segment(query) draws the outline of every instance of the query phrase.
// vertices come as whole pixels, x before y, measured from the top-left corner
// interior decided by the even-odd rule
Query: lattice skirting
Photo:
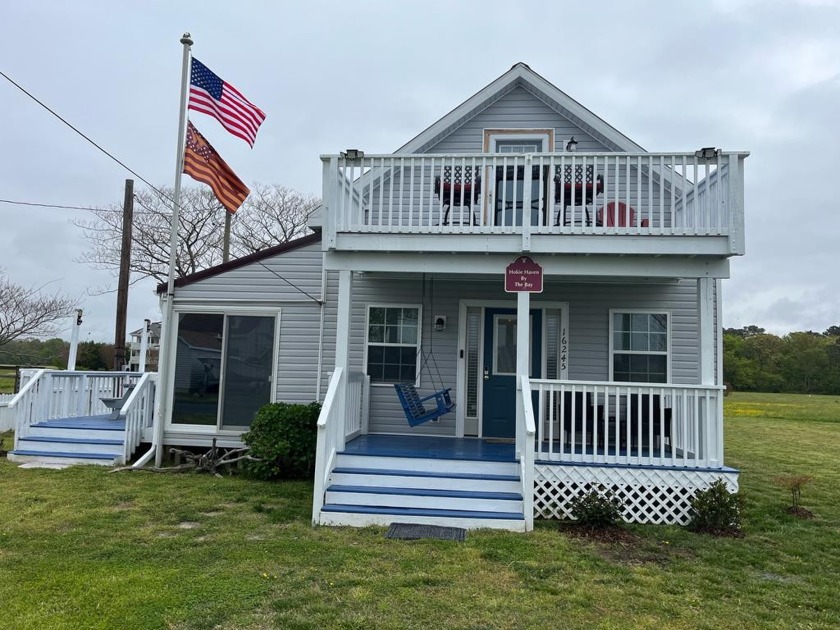
[[[611,490],[624,506],[623,520],[630,523],[675,524],[685,525],[689,521],[690,500],[697,490],[706,488],[717,479],[723,479],[730,492],[738,492],[738,472],[732,469],[720,470],[698,470],[660,469],[637,467],[611,467],[579,465],[561,465],[537,463],[535,467],[534,498],[534,517],[571,519],[570,503],[576,496],[593,488],[603,491]]]

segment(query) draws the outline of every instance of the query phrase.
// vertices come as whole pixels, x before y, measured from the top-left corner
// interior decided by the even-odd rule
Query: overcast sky
[[[192,32],[194,55],[268,114],[253,150],[207,116],[193,115],[202,131],[245,182],[276,183],[321,196],[321,154],[356,146],[370,153],[389,153],[521,61],[650,151],[689,151],[705,145],[752,152],[746,163],[746,256],[732,261],[732,278],[724,283],[724,326],[760,325],[777,334],[840,324],[840,208],[837,199],[840,157],[840,0],[762,1],[757,0],[562,2],[501,1],[345,2],[121,2],[11,2],[0,7],[0,68],[151,182],[173,184],[182,32]],[[0,77],[0,199],[85,207],[121,203],[126,173]],[[0,203],[0,264],[19,285],[47,285],[78,297],[86,313],[81,338],[113,342],[115,293],[91,295],[116,284],[115,275],[75,262],[88,245],[70,220],[86,213]],[[130,294],[129,329],[140,327],[143,318],[161,318],[153,281],[137,283]]]

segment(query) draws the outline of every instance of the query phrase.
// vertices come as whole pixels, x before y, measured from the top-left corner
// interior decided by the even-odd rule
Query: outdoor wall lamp
[[[568,141],[566,145],[565,150],[569,152],[575,152],[578,142],[573,138],[575,137],[571,137],[569,141]]]
[[[435,316],[434,321],[435,331],[441,332],[446,329],[447,316]]]

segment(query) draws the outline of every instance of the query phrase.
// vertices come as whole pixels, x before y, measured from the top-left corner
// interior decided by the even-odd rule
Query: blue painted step
[[[83,420],[70,418],[66,419],[43,421],[31,426],[46,429],[57,428],[66,429],[89,430],[120,431],[125,431],[125,420],[116,420],[110,421],[93,419]]]
[[[22,456],[48,457],[88,459],[95,459],[114,460],[116,456],[114,454],[92,453],[51,452],[47,451],[29,450],[12,450],[10,454]]]
[[[404,516],[438,517],[449,518],[468,518],[493,520],[497,519],[512,520],[524,520],[524,514],[516,512],[502,512],[455,510],[420,508],[380,507],[339,504],[325,504],[321,510],[325,512],[337,512],[371,514],[382,514]]]
[[[122,445],[124,441],[120,440],[84,438],[70,438],[43,436],[30,436],[32,435],[21,438],[21,440],[36,442],[65,443],[72,444],[88,444],[111,445]]]
[[[519,475],[504,475],[472,473],[462,473],[448,472],[440,473],[424,471],[415,471],[391,469],[358,468],[352,467],[337,467],[333,469],[333,473],[363,474],[393,476],[445,478],[472,479],[507,481],[520,481]]]
[[[523,499],[521,494],[504,492],[460,491],[411,488],[365,486],[332,485],[326,491],[331,492],[344,492],[415,496],[429,496],[453,498],[476,499],[513,500],[519,501]]]

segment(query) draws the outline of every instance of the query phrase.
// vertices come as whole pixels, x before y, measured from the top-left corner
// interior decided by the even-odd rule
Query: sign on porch
[[[543,289],[543,284],[542,267],[527,256],[520,256],[506,267],[505,280],[505,291],[510,293],[517,292],[534,292],[541,293]]]

